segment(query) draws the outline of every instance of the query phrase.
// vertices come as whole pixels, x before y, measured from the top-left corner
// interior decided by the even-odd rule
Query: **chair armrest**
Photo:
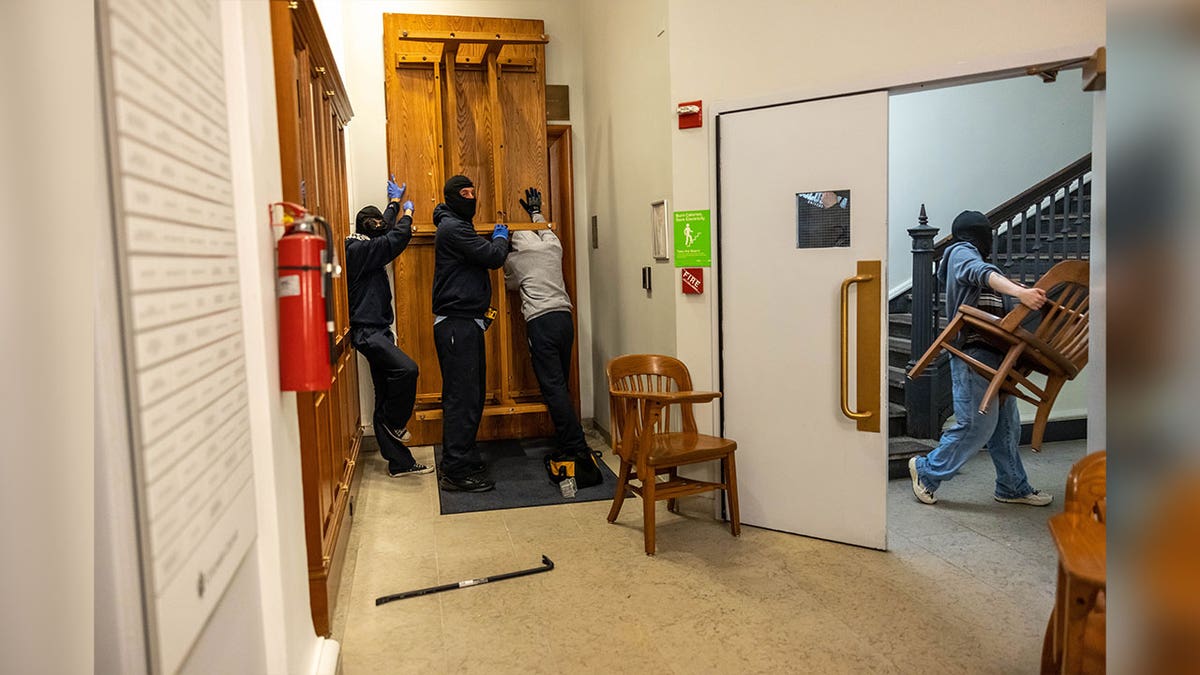
[[[1081,580],[1100,588],[1104,588],[1106,584],[1106,527],[1089,517],[1078,514],[1064,512],[1052,516],[1048,522],[1052,537],[1058,551],[1060,562],[1066,572],[1074,578]]]
[[[675,392],[652,392],[614,391],[610,390],[610,395],[618,398],[646,400],[664,405],[695,403],[706,403],[722,396],[720,392],[693,391]]]

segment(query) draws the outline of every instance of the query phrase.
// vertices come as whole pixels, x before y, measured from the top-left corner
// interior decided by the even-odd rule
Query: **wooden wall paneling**
[[[300,183],[300,147],[293,140],[299,136],[299,121],[296,113],[299,108],[297,85],[298,64],[292,27],[291,12],[284,2],[272,1],[270,7],[277,115],[277,124],[280,138],[281,174],[284,200],[299,203],[299,195],[295,188]]]
[[[276,90],[283,200],[301,204],[330,223],[334,250],[344,263],[344,236],[349,232],[344,127],[353,114],[312,0],[271,0],[272,43],[276,73]],[[333,320],[335,327],[334,369],[328,391],[297,394],[306,533],[313,626],[318,634],[329,635],[331,612],[346,542],[350,486],[357,484],[356,461],[361,441],[361,431],[355,355],[345,338],[349,326],[344,277],[333,281]]]
[[[347,458],[347,450],[343,443],[344,442],[342,425],[344,420],[343,409],[344,402],[343,395],[345,391],[341,379],[344,375],[344,360],[340,360],[332,367],[333,377],[329,391],[330,404],[327,409],[329,421],[329,441],[328,451],[330,459],[331,473],[331,481],[334,500],[336,500],[336,494],[341,488],[343,484]]]
[[[333,279],[335,313],[336,341],[341,344],[348,332],[348,312],[347,279],[344,272],[345,262],[345,239],[349,232],[345,206],[347,187],[345,181],[344,133],[340,125],[336,123],[336,116],[331,113],[328,121],[334,131],[334,141],[332,147],[334,154],[334,180],[336,185],[332,193],[331,212],[328,220],[332,230],[333,247],[337,261],[343,268],[343,274]]]

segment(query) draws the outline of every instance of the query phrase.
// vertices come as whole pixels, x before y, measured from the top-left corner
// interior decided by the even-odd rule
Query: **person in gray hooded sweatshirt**
[[[505,263],[506,288],[520,292],[521,310],[526,322],[532,365],[555,429],[559,452],[585,458],[589,452],[582,428],[571,399],[568,383],[574,338],[572,307],[564,280],[562,267],[563,247],[555,233],[548,229],[511,232],[511,251]],[[541,213],[542,200],[540,191],[531,186],[519,202],[534,222],[546,222]]]
[[[986,444],[996,470],[995,500],[1000,502],[1044,506],[1052,502],[1052,495],[1031,488],[1018,452],[1020,421],[1015,397],[1003,395],[982,415],[978,410],[989,383],[957,356],[951,355],[950,360],[955,423],[943,433],[938,446],[926,456],[911,459],[908,464],[914,495],[924,504],[937,503],[934,494],[942,482],[951,479],[970,458]],[[1011,296],[1033,310],[1040,309],[1047,298],[1043,289],[1023,287],[1006,278],[1000,269],[985,260],[991,254],[992,228],[985,215],[976,211],[963,211],[952,223],[953,242],[945,251],[938,269],[938,280],[945,290],[945,314],[951,318],[963,303],[999,316],[1006,312],[1000,294]],[[998,367],[1004,356],[965,329],[958,338],[958,346],[969,356],[993,367]]]

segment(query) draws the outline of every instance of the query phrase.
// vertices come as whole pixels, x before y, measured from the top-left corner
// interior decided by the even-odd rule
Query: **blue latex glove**
[[[410,200],[408,200],[403,203],[402,207],[402,211],[409,211],[414,210],[414,203]]]
[[[496,224],[492,235],[492,239],[500,238],[509,239],[509,231],[507,226],[503,224]]]
[[[393,174],[388,182],[387,189],[387,193],[389,201],[394,200],[401,199],[406,191],[406,183],[401,185],[397,185],[394,180],[394,176]]]

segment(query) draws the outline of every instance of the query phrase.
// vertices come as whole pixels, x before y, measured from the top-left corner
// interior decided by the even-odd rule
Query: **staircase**
[[[943,353],[920,379],[909,383],[905,373],[947,323],[944,310],[945,296],[935,281],[936,263],[951,242],[948,235],[934,242],[938,229],[930,226],[923,204],[916,227],[908,230],[913,239],[913,283],[909,289],[889,300],[888,389],[889,464],[892,476],[907,475],[907,458],[925,452],[937,439],[944,421],[952,414],[947,356]],[[1091,172],[1090,153],[990,211],[987,215],[994,228],[993,251],[990,258],[1009,278],[1030,286],[1055,264],[1066,259],[1090,259]]]

